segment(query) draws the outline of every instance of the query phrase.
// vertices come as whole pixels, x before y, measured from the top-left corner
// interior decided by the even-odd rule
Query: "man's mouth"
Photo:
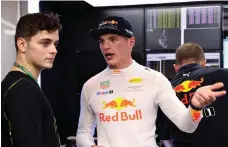
[[[112,53],[105,53],[105,57],[109,60],[111,60],[114,54]]]
[[[54,58],[46,58],[46,60],[51,61],[51,62],[54,61]]]

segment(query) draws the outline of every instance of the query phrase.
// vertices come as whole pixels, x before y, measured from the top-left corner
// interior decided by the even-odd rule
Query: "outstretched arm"
[[[225,91],[216,92],[212,91],[220,88],[223,87],[223,83],[219,83],[212,85],[199,88],[195,93],[191,101],[193,106],[189,106],[186,110],[186,108],[182,102],[177,98],[176,94],[172,88],[171,83],[160,73],[158,73],[156,79],[156,84],[159,86],[156,86],[158,96],[157,94],[156,102],[164,113],[180,130],[185,132],[190,133],[194,132],[197,127],[199,122],[202,117],[201,109],[208,104],[209,104],[214,101],[215,101],[216,97],[223,96],[225,93]],[[195,107],[200,109],[196,110],[195,111]]]

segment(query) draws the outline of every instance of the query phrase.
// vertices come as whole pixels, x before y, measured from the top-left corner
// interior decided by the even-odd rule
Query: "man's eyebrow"
[[[118,39],[118,37],[116,36],[111,36],[106,39]],[[99,38],[99,41],[103,41],[105,39]]]
[[[119,38],[115,36],[112,36],[108,37],[108,39],[115,39]]]
[[[54,41],[52,39],[48,38],[43,38],[39,40],[42,41],[51,41],[49,42]]]

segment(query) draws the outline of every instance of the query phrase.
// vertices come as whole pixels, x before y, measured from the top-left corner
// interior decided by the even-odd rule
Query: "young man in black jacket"
[[[53,111],[50,104],[38,84],[37,79],[42,69],[47,69],[52,68],[55,57],[57,53],[56,47],[59,40],[59,31],[61,26],[58,14],[48,13],[33,13],[21,17],[16,27],[15,44],[17,53],[16,60],[11,69],[4,79],[1,84],[2,88],[1,110],[2,126],[1,137],[2,135],[2,146],[7,147],[60,147],[60,143]]]
[[[178,147],[224,147],[228,145],[228,116],[227,118],[228,110],[228,96],[227,94],[217,99],[215,103],[210,104],[203,109],[203,118],[196,131],[192,134],[185,133],[181,131],[159,111],[158,115],[159,119],[157,120],[158,132],[160,140],[162,140],[163,144],[167,147],[173,146]],[[176,63],[174,66],[175,70],[177,73],[175,77],[171,81],[173,87],[178,97],[183,104],[187,107],[191,98],[197,89],[202,86],[209,85],[216,82],[223,82],[224,84],[223,89],[228,90],[228,69],[216,68],[205,68],[206,61],[203,50],[198,44],[192,43],[185,43],[177,48],[176,53]]]

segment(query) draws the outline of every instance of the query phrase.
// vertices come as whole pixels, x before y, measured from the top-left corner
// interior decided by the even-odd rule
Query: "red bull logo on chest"
[[[188,92],[193,89],[194,89],[199,86],[201,86],[201,85],[204,80],[204,78],[201,78],[200,81],[194,80],[189,80],[185,81],[178,85],[174,88],[175,92],[179,93],[182,92]]]
[[[121,110],[128,107],[136,107],[135,104],[135,99],[133,98],[132,100],[128,100],[121,97],[117,97],[119,98],[116,98],[113,100],[109,102],[103,101],[103,105],[104,105],[103,109],[111,108],[112,109]]]
[[[132,111],[132,109],[128,112],[129,111],[121,111],[121,112],[118,110],[123,110],[128,108],[136,108],[135,101],[135,99],[128,100],[124,98],[120,97],[118,97],[113,100],[108,102],[104,101],[103,102],[103,110],[108,109],[112,109],[117,111],[112,115],[107,115],[104,113],[99,113],[100,122],[104,122],[119,121],[137,120],[141,120],[142,118],[142,114],[141,110],[136,110],[136,109]]]

